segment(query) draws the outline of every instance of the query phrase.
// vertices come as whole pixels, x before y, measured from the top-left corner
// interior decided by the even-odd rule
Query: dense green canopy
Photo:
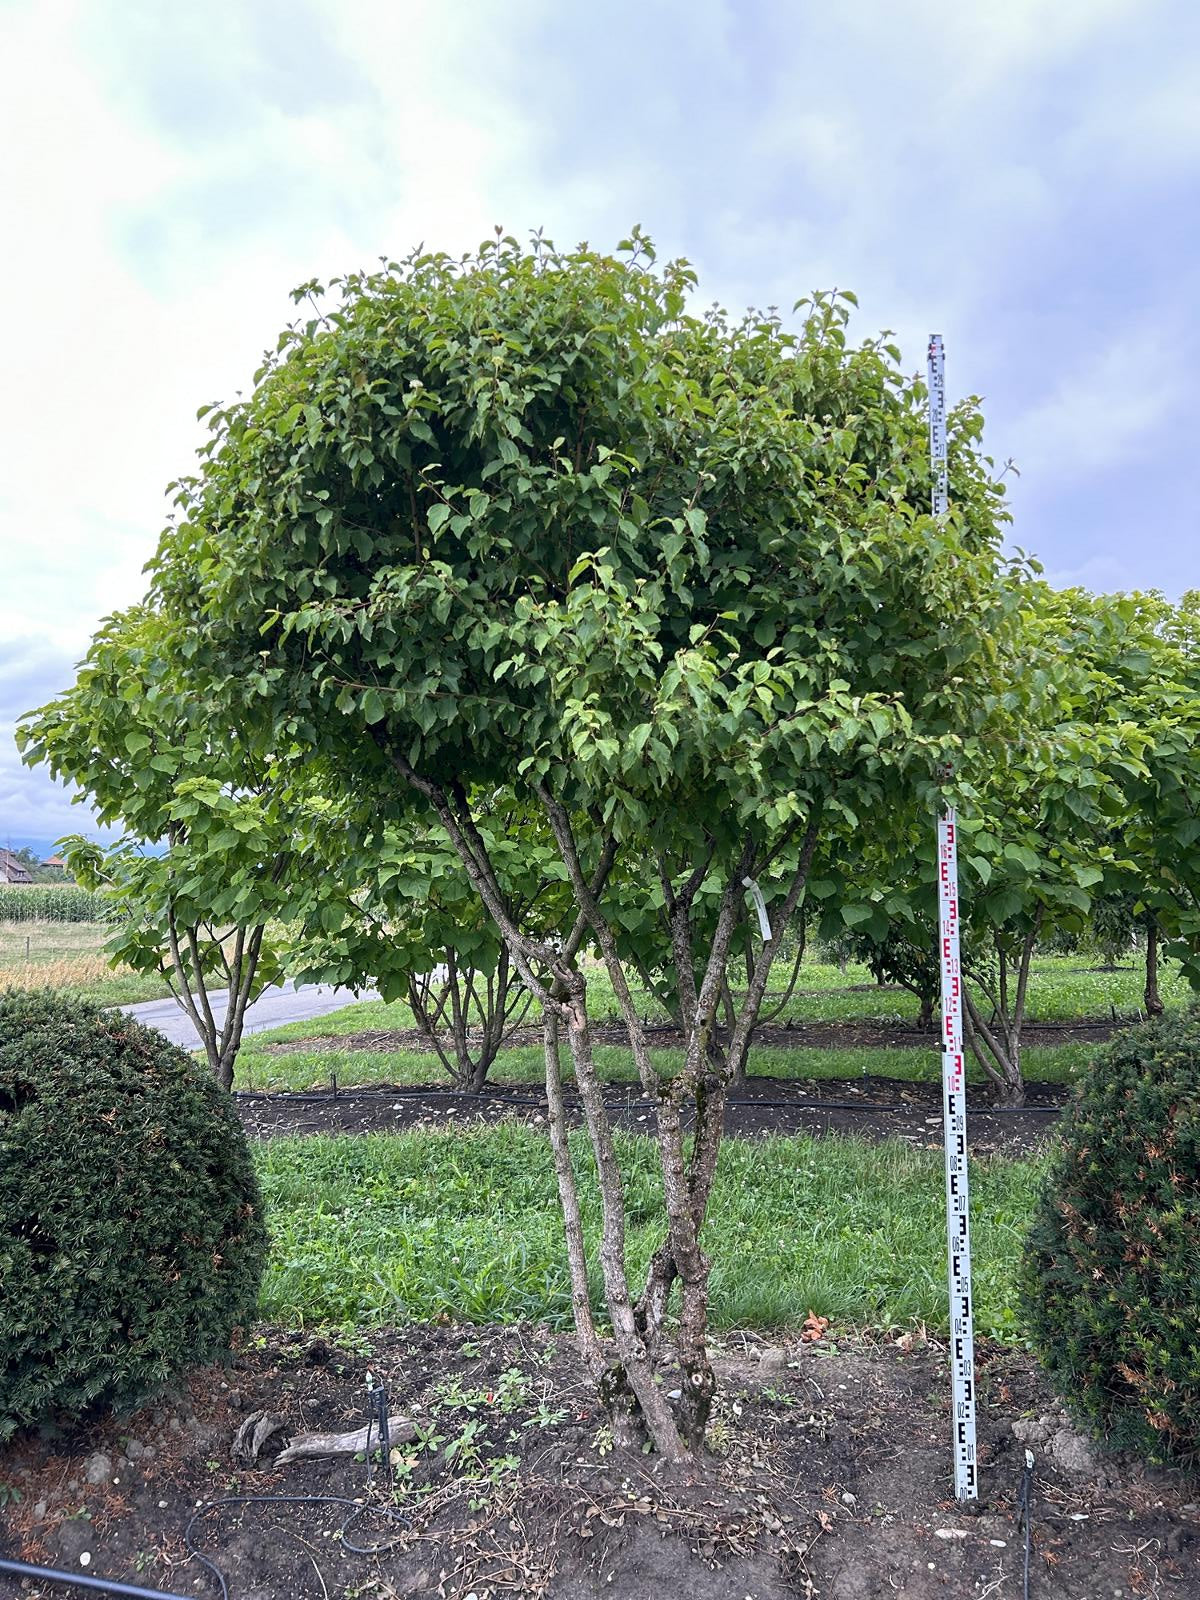
[[[775,315],[687,315],[693,274],[679,262],[657,271],[645,240],[635,239],[614,258],[499,240],[462,263],[430,254],[306,293],[317,313],[283,336],[246,400],[212,413],[213,436],[200,475],[179,485],[180,522],[164,539],[155,580],[168,605],[197,629],[189,648],[205,683],[308,749],[337,750],[346,770],[380,781],[382,749],[436,782],[487,785],[545,778],[568,807],[609,803],[633,821],[664,817],[664,798],[707,827],[776,827],[824,802],[851,805],[841,773],[868,806],[899,767],[926,781],[970,713],[962,673],[986,674],[998,609],[999,493],[977,451],[979,414],[963,407],[952,431],[953,518],[941,527],[930,518],[922,385],[904,380],[889,346],[846,344],[846,296],[814,300],[800,333],[786,333]]]

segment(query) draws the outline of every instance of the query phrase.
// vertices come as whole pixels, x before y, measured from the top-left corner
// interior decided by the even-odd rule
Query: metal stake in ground
[[[949,1300],[951,1335],[952,1428],[955,1492],[960,1501],[977,1499],[976,1421],[966,1125],[966,1100],[955,810],[947,807],[937,825],[938,851],[939,961],[941,982],[943,1089]],[[948,485],[943,347],[941,335],[931,335],[928,353],[929,435],[933,480],[933,515],[943,516],[948,508]]]

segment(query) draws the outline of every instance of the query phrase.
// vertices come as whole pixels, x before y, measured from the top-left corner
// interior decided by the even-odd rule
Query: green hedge
[[[1125,1033],[1097,1055],[1080,1083],[1028,1237],[1021,1288],[1028,1330],[1051,1381],[1068,1406],[1110,1444],[1192,1467],[1200,1463],[1200,1015],[1194,1012],[1164,1018]]]
[[[261,1201],[248,1147],[231,1100],[190,1055],[126,1016],[51,992],[0,993],[0,1441],[18,1429],[83,1415],[99,1405],[130,1405],[195,1365],[228,1352],[232,1331],[252,1318],[267,1248]]]

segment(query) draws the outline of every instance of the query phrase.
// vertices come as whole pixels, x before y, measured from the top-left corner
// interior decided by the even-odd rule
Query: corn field
[[[68,885],[0,885],[0,922],[102,922],[110,920],[114,914],[107,896]]]

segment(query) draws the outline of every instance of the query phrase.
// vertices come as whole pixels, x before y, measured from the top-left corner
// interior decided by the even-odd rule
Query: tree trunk
[[[963,981],[964,1027],[967,1042],[980,1066],[997,1089],[999,1104],[1016,1108],[1026,1103],[1021,1063],[1022,1035],[1032,958],[1044,916],[1044,908],[1039,906],[1031,929],[1023,938],[1016,970],[1016,991],[1010,1008],[1009,957],[1003,947],[999,951],[999,992],[992,997],[993,1015],[986,1023],[967,983]]]
[[[236,1060],[242,1037],[245,1013],[252,998],[265,925],[254,926],[248,934],[244,927],[236,929],[236,945],[232,965],[226,958],[219,938],[217,942],[218,955],[224,966],[227,984],[227,1005],[223,1021],[218,1023],[210,1002],[201,947],[201,926],[184,926],[182,943],[173,902],[168,908],[168,940],[171,963],[160,968],[178,1005],[188,1016],[204,1047],[208,1065],[218,1086],[227,1092],[232,1092]]]
[[[627,1387],[650,1439],[662,1455],[673,1462],[685,1459],[688,1451],[662,1389],[657,1383],[647,1347],[635,1319],[625,1266],[625,1236],[626,1218],[622,1177],[592,1050],[586,999],[586,981],[578,972],[561,975],[568,994],[563,1009],[572,1062],[594,1156],[601,1202],[600,1261],[620,1371],[611,1375],[614,1381],[601,1389],[609,1401],[615,1430],[621,1413],[611,1402],[622,1399]]]
[[[748,1056],[751,1040],[747,1036],[737,1055],[729,1058],[729,1080],[732,1088],[739,1090],[745,1089],[747,1084],[748,1066]]]
[[[727,1074],[732,1087],[738,1089],[744,1089],[746,1082],[749,1042],[747,1038],[744,1048],[740,1050],[736,1059],[730,1057],[714,1043],[709,1049],[718,1070]],[[722,983],[721,996],[724,1027],[731,1039],[736,1023],[736,1009],[727,975]]]
[[[1158,982],[1158,930],[1156,921],[1152,918],[1147,923],[1146,934],[1144,1006],[1148,1016],[1157,1017],[1164,1013],[1164,1006],[1160,996]]]
[[[1024,1105],[1025,1093],[1021,1072],[1020,1049],[1020,1030],[1007,1028],[995,1020],[985,1022],[980,1011],[968,994],[964,983],[964,1023],[965,1043],[997,1092],[997,1103],[1006,1106]]]
[[[686,994],[685,1065],[670,1084],[662,1083],[647,1045],[646,1024],[635,1008],[622,959],[602,907],[604,888],[617,854],[616,840],[593,815],[602,847],[591,878],[584,875],[569,814],[544,785],[537,786],[571,883],[578,918],[566,941],[526,933],[501,888],[461,784],[448,791],[418,773],[394,750],[390,757],[405,779],[430,799],[456,852],[502,937],[522,983],[555,1021],[545,1032],[546,1077],[555,1165],[566,1227],[577,1332],[593,1372],[596,1360],[581,1229],[561,1101],[554,1027],[564,1027],[596,1170],[601,1212],[599,1259],[612,1337],[600,1354],[612,1352],[598,1381],[600,1397],[612,1419],[614,1437],[623,1443],[651,1442],[665,1459],[680,1463],[702,1447],[715,1383],[706,1344],[709,1261],[699,1244],[721,1140],[725,1078],[712,1068],[709,1051],[744,879],[754,864],[750,841],[726,882],[698,994],[691,962],[691,932],[682,917],[675,921],[681,999]],[[626,1262],[626,1209],[622,1174],[592,1047],[586,977],[575,960],[588,927],[597,939],[626,1024],[643,1092],[656,1103],[667,1234],[650,1277],[666,1286],[652,1305],[632,1303]],[[774,945],[760,962],[733,1031],[733,1055],[741,1052],[762,1004]],[[799,902],[816,841],[816,822],[812,822],[789,890],[772,926],[775,941]],[[681,1293],[679,1328],[672,1353],[666,1346],[664,1321],[671,1284],[678,1281]],[[674,1408],[667,1392],[673,1352],[684,1380]],[[690,1152],[681,1125],[690,1099],[698,1119]],[[709,871],[711,852],[692,873],[698,888]]]
[[[576,1180],[569,1147],[558,1050],[559,1022],[556,1008],[551,1005],[544,1012],[544,1056],[549,1128],[564,1227],[576,1334],[582,1355],[594,1379],[599,1383],[605,1364],[591,1310],[586,1251]]]
[[[502,943],[495,972],[483,984],[475,970],[463,967],[452,949],[444,952],[445,979],[435,1000],[433,973],[408,977],[409,1004],[415,1019],[455,1086],[471,1094],[481,1093],[511,1023],[514,1027],[532,1003],[530,993],[514,992],[511,960],[507,946]],[[474,1024],[478,1031],[478,1046],[472,1044],[471,1029]],[[450,1032],[449,1045],[444,1037],[447,1024]]]

